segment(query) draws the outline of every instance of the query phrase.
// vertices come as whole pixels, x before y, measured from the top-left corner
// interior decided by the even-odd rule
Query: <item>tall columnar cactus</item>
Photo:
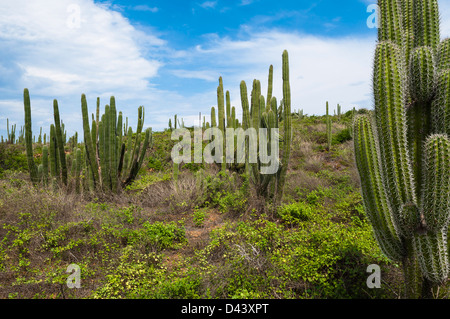
[[[67,185],[67,179],[68,181],[67,173],[67,169],[66,158],[64,146],[65,142],[65,138],[63,136],[63,130],[64,130],[61,126],[61,122],[59,112],[58,103],[56,99],[53,102],[54,117],[55,125],[55,130],[57,146],[57,149],[59,153],[59,158],[61,170],[62,177],[62,181],[64,185]]]
[[[332,124],[331,117],[329,114],[329,105],[327,100],[326,105],[326,124],[327,142],[327,150],[329,151],[331,150],[332,134]]]
[[[81,151],[78,147],[75,152],[76,156],[73,162],[74,167],[74,171],[75,187],[76,193],[80,193],[81,191],[81,182],[80,178],[83,160]]]
[[[449,274],[449,261],[447,236],[450,217],[450,116],[450,102],[449,39],[440,42],[438,0],[419,0],[413,1],[379,0],[380,13],[380,26],[374,64],[373,81],[375,109],[373,114],[356,116],[354,120],[354,140],[356,161],[361,180],[361,186],[366,214],[373,227],[374,234],[382,250],[390,259],[403,264],[407,297],[430,297],[434,288],[445,282]]]
[[[49,170],[48,153],[48,148],[45,144],[43,147],[42,159],[43,171],[42,180],[44,185],[48,185],[48,174]]]
[[[219,79],[219,85],[217,89],[218,114],[218,125],[217,125],[219,129],[222,133],[223,138],[223,142],[222,147],[223,145],[222,154],[223,154],[221,166],[222,171],[226,171],[226,161],[225,157],[226,151],[226,137],[225,130],[227,126],[226,123],[225,105],[224,94],[223,81],[221,76]],[[227,111],[228,109],[228,104],[227,106]],[[228,95],[229,97],[229,92]]]
[[[39,182],[38,169],[37,165],[34,161],[33,147],[32,138],[32,125],[31,110],[31,106],[30,97],[28,89],[24,89],[24,102],[25,124],[25,139],[27,158],[30,175],[31,180],[34,184]]]

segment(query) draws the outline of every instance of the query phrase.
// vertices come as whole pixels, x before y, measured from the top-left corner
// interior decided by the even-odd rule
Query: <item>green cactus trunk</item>
[[[283,158],[281,166],[281,170],[278,178],[277,185],[278,200],[280,201],[282,197],[289,162],[291,150],[292,131],[291,124],[291,94],[290,90],[289,69],[289,60],[288,53],[285,49],[282,56],[282,72],[283,88],[284,124],[284,132],[283,137],[284,141],[283,152]],[[276,105],[272,108],[276,110]]]
[[[48,152],[48,148],[45,144],[43,147],[42,163],[43,167],[43,183],[44,185],[48,185],[48,175],[49,169]]]
[[[29,168],[31,181],[35,184],[39,182],[38,168],[34,161],[33,147],[32,138],[32,128],[31,109],[31,105],[29,93],[28,89],[24,89],[24,101],[25,123],[25,139],[27,159]]]
[[[59,158],[61,170],[62,181],[64,185],[67,185],[68,177],[65,151],[64,149],[64,145],[63,130],[61,127],[61,122],[59,114],[59,110],[57,100],[54,100],[53,103],[54,116],[55,124],[55,130],[57,145],[57,149],[59,153]]]

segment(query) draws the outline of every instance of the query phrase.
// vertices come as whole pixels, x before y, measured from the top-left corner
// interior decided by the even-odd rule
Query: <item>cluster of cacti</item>
[[[300,109],[302,110],[298,110],[296,113],[295,110],[293,114],[292,114],[294,118],[301,120],[303,117],[304,116],[303,109]]]
[[[174,126],[172,123],[172,119],[169,118],[168,127],[169,125],[169,130],[171,130],[179,128],[184,128],[185,126],[184,120],[182,117],[181,122],[179,119],[176,113],[174,116]]]
[[[11,126],[11,130],[10,132],[9,123],[9,119],[7,119],[7,142],[10,144],[14,144],[16,139],[15,135],[16,129],[16,124],[15,124]]]
[[[123,117],[121,112],[117,113],[115,102],[115,98],[111,96],[110,104],[105,106],[105,110],[103,115],[99,118],[99,100],[97,100],[97,120],[92,113],[92,124],[89,123],[88,107],[85,95],[83,93],[81,101],[85,147],[88,166],[87,166],[89,178],[95,189],[111,190],[115,192],[124,187],[129,185],[136,177],[141,167],[148,148],[151,143],[151,130],[150,128],[143,132],[144,114],[144,109],[142,105],[138,109],[138,117],[137,130],[135,134],[135,141],[133,144],[133,131],[130,126],[126,132],[127,136],[123,136],[122,128],[128,128],[122,126]]]
[[[327,150],[329,151],[331,150],[332,138],[332,122],[331,117],[329,114],[329,105],[327,100],[326,105],[326,126],[327,144]]]
[[[357,166],[359,171],[366,214],[373,227],[375,236],[382,250],[391,259],[404,265],[407,297],[430,296],[432,289],[447,281],[449,270],[449,262],[447,236],[450,209],[450,38],[440,42],[438,0],[379,0],[380,16],[380,25],[374,63],[373,82],[375,108],[373,117],[368,115],[357,115],[354,121],[354,141]]]
[[[90,127],[86,98],[83,93],[81,100],[81,104],[83,119],[84,141],[84,152],[78,148],[78,132],[71,137],[67,146],[69,155],[66,155],[66,148],[64,126],[60,119],[57,100],[53,101],[54,123],[50,127],[50,133],[49,146],[46,145],[45,136],[42,157],[42,163],[38,167],[34,161],[33,152],[30,99],[28,89],[24,89],[25,126],[25,137],[27,157],[31,180],[35,184],[41,182],[47,186],[51,180],[53,187],[64,186],[69,186],[69,176],[77,193],[82,189],[95,190],[109,190],[115,192],[131,183],[136,177],[142,165],[147,150],[151,142],[151,128],[143,132],[144,110],[142,106],[138,108],[138,118],[137,131],[134,135],[132,128],[128,126],[128,119],[122,127],[122,113],[117,114],[114,97],[111,97],[111,104],[105,106],[105,112],[100,119],[100,100],[97,98],[97,119],[92,113],[92,123]],[[122,128],[126,131],[126,135],[122,135]]]

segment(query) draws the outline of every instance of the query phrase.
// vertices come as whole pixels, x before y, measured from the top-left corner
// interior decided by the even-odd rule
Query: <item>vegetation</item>
[[[438,0],[410,1],[397,1],[383,0],[379,2],[381,10],[381,23],[375,55],[373,81],[375,107],[374,114],[358,116],[355,121],[355,153],[362,186],[365,209],[382,251],[393,261],[402,264],[406,284],[405,295],[410,298],[422,297],[427,298],[439,295],[441,286],[446,284],[449,272],[449,262],[447,236],[450,213],[450,148],[448,115],[450,111],[449,96],[450,74],[448,68],[450,39],[440,41]]]
[[[249,102],[246,82],[240,83],[243,120],[238,120],[228,90],[225,94],[221,77],[217,91],[217,106],[211,107],[211,123],[203,122],[203,129],[213,128],[224,136],[226,128],[256,129],[257,156],[273,151],[271,141],[282,142],[282,156],[276,173],[263,174],[264,160],[250,161],[250,138],[245,140],[244,164],[209,163],[202,157],[200,163],[179,162],[168,156],[175,144],[170,133],[178,127],[191,138],[195,128],[188,128],[175,115],[165,132],[143,131],[144,109],[139,106],[137,132],[133,133],[116,109],[113,96],[100,119],[99,100],[90,124],[86,98],[82,95],[84,142],[79,144],[77,133],[67,141],[56,99],[53,106],[55,124],[51,125],[49,143],[32,137],[30,99],[28,89],[24,90],[25,124],[15,142],[15,125],[0,145],[0,298],[221,298],[350,298],[448,298],[449,255],[447,238],[450,207],[450,106],[449,39],[440,42],[438,0],[405,1],[379,0],[381,25],[374,63],[374,111],[354,109],[343,114],[340,103],[333,117],[326,102],[326,116],[309,116],[301,111],[291,113],[288,52],[284,50],[282,58],[283,100],[272,97],[273,67],[269,68],[267,97],[262,96],[260,80],[254,80]],[[71,289],[67,284],[67,269],[74,264],[81,270],[81,288]],[[374,265],[380,266],[382,286],[374,289],[368,285],[368,270]],[[259,129],[278,129],[282,124],[283,130],[265,140]]]
[[[5,166],[0,183],[0,298],[396,298],[403,292],[400,266],[386,258],[378,247],[364,212],[351,141],[335,142],[332,150],[327,152],[326,117],[304,115],[301,119],[292,119],[292,149],[283,197],[278,209],[274,210],[271,202],[260,197],[246,176],[212,165],[197,169],[181,164],[176,188],[170,173],[165,172],[173,166],[170,157],[164,156],[174,145],[168,130],[153,133],[152,155],[146,158],[137,179],[119,194],[111,193],[68,192],[59,188],[36,188],[31,182],[27,164],[19,168]],[[378,264],[382,270],[382,289],[369,289],[365,283],[369,274],[365,271],[370,264]],[[77,264],[81,270],[81,289],[67,288],[67,266]],[[347,129],[352,117],[350,112],[341,115],[341,122],[333,124],[333,134],[338,135]],[[4,143],[1,147],[13,150],[18,146]],[[25,148],[18,152],[26,162]],[[41,154],[41,149],[34,146],[35,156]]]

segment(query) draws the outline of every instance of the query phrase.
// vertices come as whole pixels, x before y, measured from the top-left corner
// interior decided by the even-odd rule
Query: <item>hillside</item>
[[[119,195],[66,192],[32,187],[27,171],[24,146],[1,144],[0,219],[0,298],[237,298],[287,299],[292,298],[398,298],[402,291],[401,269],[383,256],[373,236],[363,210],[349,127],[353,115],[349,111],[339,119],[333,116],[333,146],[328,152],[325,118],[314,116],[292,117],[293,135],[291,156],[282,203],[275,206],[256,196],[251,184],[241,175],[235,172],[220,173],[216,165],[182,164],[177,183],[173,179],[170,152],[173,145],[169,130],[153,133],[153,143],[137,180]],[[366,282],[369,274],[366,270],[370,264],[380,265],[382,273],[381,289],[368,289]],[[81,289],[69,289],[66,284],[69,264],[79,265],[81,273]],[[40,154],[40,146],[34,145],[35,153]]]

